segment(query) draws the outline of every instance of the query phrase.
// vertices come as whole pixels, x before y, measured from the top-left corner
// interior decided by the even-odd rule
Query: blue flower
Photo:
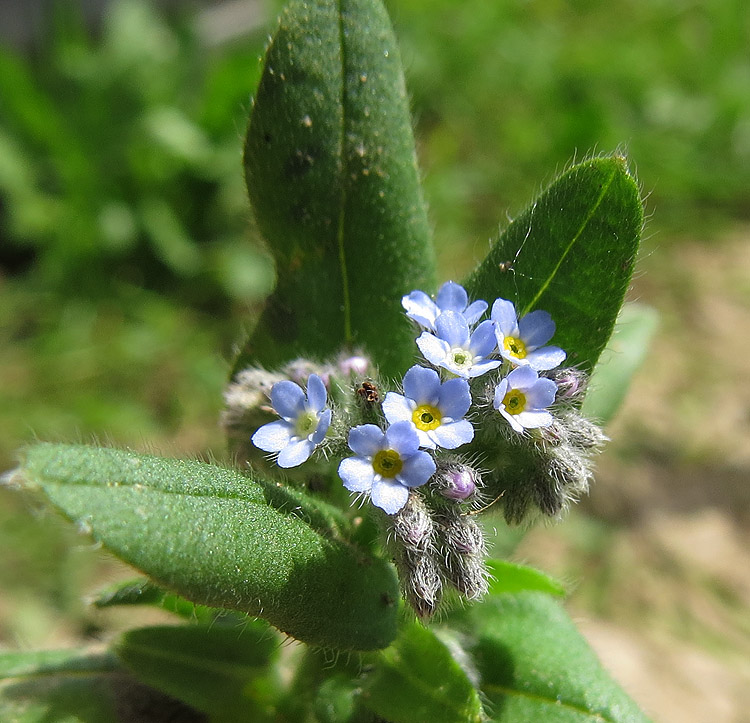
[[[525,364],[516,368],[495,387],[494,406],[510,424],[515,431],[522,433],[526,429],[550,426],[553,420],[552,414],[545,409],[555,401],[557,386],[553,380],[539,377],[537,371]]]
[[[404,395],[388,392],[381,407],[389,424],[406,421],[416,430],[421,447],[434,449],[438,446],[450,449],[454,449],[472,440],[474,435],[473,427],[469,421],[463,418],[469,410],[471,399],[468,382],[461,378],[453,378],[441,384],[440,377],[436,371],[419,366],[414,366],[405,373],[403,381]]]
[[[488,306],[487,302],[478,300],[469,305],[467,292],[462,286],[449,280],[440,287],[435,302],[425,293],[421,291],[414,291],[402,298],[402,304],[408,317],[414,320],[427,329],[435,332],[435,323],[438,316],[444,311],[452,311],[462,314],[469,325],[474,324],[484,313]]]
[[[528,313],[519,322],[514,305],[509,301],[499,298],[494,302],[491,312],[491,318],[496,326],[496,336],[500,355],[515,365],[527,365],[538,371],[556,368],[566,357],[566,353],[560,347],[543,345],[552,338],[556,327],[548,312],[539,310]]]
[[[338,471],[346,489],[354,492],[371,494],[372,503],[392,515],[402,509],[407,502],[410,488],[420,486],[427,482],[436,470],[435,462],[427,452],[419,450],[419,437],[410,422],[398,422],[388,427],[385,433],[376,425],[368,424],[355,427],[349,432],[349,446],[358,456],[346,458],[340,463]]]
[[[462,314],[454,311],[445,311],[438,316],[435,322],[435,334],[425,331],[415,340],[424,357],[433,365],[444,368],[458,376],[466,378],[476,377],[498,367],[502,362],[487,358],[496,349],[496,342],[493,322],[489,320],[480,323],[470,335],[469,322]]]
[[[273,408],[282,419],[262,426],[252,436],[253,444],[264,451],[278,453],[277,464],[284,469],[300,465],[310,457],[315,447],[323,441],[330,425],[332,413],[330,409],[326,408],[327,394],[323,381],[316,374],[310,374],[307,386],[307,397],[301,387],[292,381],[284,380],[273,385],[270,396]]]

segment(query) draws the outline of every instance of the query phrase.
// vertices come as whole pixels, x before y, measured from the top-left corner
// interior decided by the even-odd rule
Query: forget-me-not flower
[[[515,431],[522,433],[527,429],[549,426],[553,420],[552,414],[546,408],[554,402],[557,386],[553,380],[539,376],[537,371],[526,365],[517,367],[496,386],[494,396],[494,406],[510,424]]]
[[[373,504],[391,515],[401,510],[408,500],[410,488],[417,487],[426,483],[436,470],[435,462],[429,454],[419,449],[419,439],[415,430],[409,422],[392,423],[384,433],[377,425],[367,424],[354,427],[349,434],[349,446],[357,455],[345,459],[340,463],[338,471],[345,488],[353,492],[369,493]]]
[[[541,310],[532,311],[519,320],[513,303],[499,297],[492,306],[491,319],[495,323],[497,343],[501,356],[515,365],[527,365],[536,371],[554,369],[567,357],[565,351],[555,346],[544,346],[551,338],[555,331],[555,324],[548,312]]]
[[[410,423],[417,433],[421,447],[434,449],[438,446],[449,449],[454,449],[472,440],[475,433],[470,422],[464,418],[471,404],[471,399],[468,382],[461,378],[454,378],[441,383],[438,373],[434,370],[419,366],[414,366],[405,373],[403,381],[404,395],[388,392],[382,404],[383,411],[388,422],[392,424],[403,421]]]
[[[327,394],[323,381],[315,373],[308,377],[307,396],[299,385],[289,380],[284,380],[274,384],[270,394],[272,406],[282,419],[262,426],[252,435],[252,441],[255,446],[267,452],[278,453],[277,464],[283,468],[295,467],[306,461],[311,455],[315,447],[323,441],[330,425],[332,413],[331,409],[326,408]]]
[[[435,301],[423,291],[415,290],[402,298],[402,304],[408,317],[412,319],[428,330],[435,331],[435,323],[438,316],[444,311],[452,311],[462,314],[469,324],[473,326],[484,313],[488,306],[487,302],[478,299],[469,305],[467,291],[459,284],[450,280],[443,284],[437,294]]]
[[[454,311],[445,311],[438,316],[435,322],[435,334],[425,331],[416,340],[417,345],[424,356],[433,365],[444,368],[458,376],[466,378],[477,377],[499,366],[501,361],[488,358],[497,347],[493,322],[489,320],[481,322],[471,334],[469,324],[463,315]]]

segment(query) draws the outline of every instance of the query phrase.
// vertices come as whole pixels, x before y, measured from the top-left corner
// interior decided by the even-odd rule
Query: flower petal
[[[416,365],[407,370],[403,380],[403,387],[406,396],[415,401],[417,405],[426,404],[437,405],[441,390],[440,378],[436,371]]]
[[[484,314],[488,307],[487,301],[481,300],[477,300],[471,304],[464,310],[463,314],[469,325],[472,325],[478,321],[480,317]]]
[[[546,346],[534,350],[528,354],[524,361],[532,368],[539,371],[553,369],[560,365],[566,358],[566,352],[560,348],[555,346]]]
[[[310,438],[313,444],[317,445],[321,443],[325,437],[330,426],[332,415],[332,409],[325,409],[320,416],[317,427],[315,431]]]
[[[386,440],[385,442],[386,448],[395,450],[404,459],[416,453],[419,447],[419,439],[415,427],[411,421],[399,421],[389,426],[385,433]]]
[[[338,468],[338,473],[343,482],[344,487],[353,492],[367,492],[371,490],[374,482],[375,474],[374,470],[370,461],[358,456],[343,459]]]
[[[527,314],[520,320],[518,325],[520,336],[529,351],[537,348],[543,345],[552,338],[556,327],[554,322],[548,312],[541,310],[536,310]]]
[[[418,289],[403,297],[401,302],[406,312],[406,315],[429,329],[434,329],[434,323],[439,311],[437,306],[427,294]]]
[[[552,414],[550,412],[543,410],[539,410],[535,411],[527,411],[516,415],[518,423],[527,429],[549,426],[553,420]]]
[[[252,440],[253,444],[260,449],[267,452],[278,452],[285,448],[290,443],[293,433],[293,427],[287,422],[283,420],[278,420],[261,426],[253,435]]]
[[[323,410],[327,401],[327,393],[325,385],[321,379],[316,374],[311,374],[308,380],[307,387],[307,393],[308,405],[311,410],[317,413]]]
[[[462,314],[452,311],[445,311],[438,316],[435,322],[435,327],[437,332],[437,336],[448,343],[450,347],[457,347],[468,348],[469,336],[469,327],[467,322]]]
[[[525,392],[533,386],[538,381],[538,373],[532,368],[527,365],[519,366],[509,373],[506,378],[510,389],[518,389]]]
[[[348,442],[350,448],[359,455],[366,457],[372,457],[382,448],[385,441],[385,435],[379,427],[373,424],[366,424],[352,428],[349,433]]]
[[[419,486],[427,482],[436,470],[436,465],[431,455],[423,451],[419,451],[407,458],[403,458],[403,466],[400,472],[395,478],[408,487],[414,487]]]
[[[416,407],[416,403],[402,395],[392,392],[388,392],[382,404],[382,409],[387,421],[391,424],[401,421],[411,421],[413,412]]]
[[[497,326],[499,332],[504,336],[518,336],[518,325],[517,314],[513,303],[501,298],[497,298],[493,304],[491,311],[491,318]]]
[[[458,378],[451,379],[443,383],[440,389],[439,400],[437,405],[443,416],[456,420],[463,418],[469,410],[471,403],[471,397],[468,383],[465,379]]]
[[[408,488],[394,480],[384,478],[380,478],[373,484],[372,489],[371,501],[376,506],[382,509],[388,514],[394,514],[401,510],[407,502],[409,494]]]
[[[474,436],[474,430],[472,425],[468,420],[462,419],[459,421],[440,425],[429,433],[435,442],[440,446],[447,449],[454,449],[471,441]]]
[[[509,423],[514,430],[519,433],[524,433],[524,426],[517,419],[522,415],[511,415],[505,411],[504,406],[500,406],[499,410],[502,415]]]
[[[270,395],[272,405],[275,411],[282,417],[288,420],[297,418],[300,413],[304,411],[305,407],[305,394],[301,387],[292,381],[284,380],[273,384]]]
[[[554,402],[557,391],[557,385],[553,380],[545,378],[539,378],[535,384],[526,391],[526,400],[528,411],[541,410],[549,406]]]
[[[492,353],[497,345],[497,341],[495,333],[495,326],[492,321],[486,320],[478,325],[471,336],[469,347],[470,351],[476,356],[485,357]]]
[[[315,445],[309,439],[304,439],[290,444],[280,451],[277,460],[278,467],[289,468],[297,466],[306,461],[311,455]]]
[[[466,309],[468,302],[468,297],[464,287],[452,281],[448,281],[443,284],[439,290],[436,299],[437,305],[441,311],[451,310],[461,313]]]
[[[447,342],[428,332],[423,332],[416,340],[416,344],[425,358],[434,365],[439,366],[443,364],[450,350],[450,346]]]
[[[493,405],[495,409],[500,410],[503,400],[509,388],[508,377],[504,377],[496,387],[494,395]]]
[[[474,378],[479,376],[500,366],[502,362],[499,360],[484,360],[477,363],[473,364],[467,375],[470,378]]]

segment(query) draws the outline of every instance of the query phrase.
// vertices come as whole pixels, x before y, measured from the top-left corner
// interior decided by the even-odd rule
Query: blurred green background
[[[609,431],[614,440],[602,458],[593,494],[560,526],[530,530],[512,553],[566,579],[573,590],[570,605],[596,649],[640,703],[662,720],[750,721],[750,576],[747,553],[750,492],[750,17],[745,0],[576,0],[392,0],[388,5],[401,45],[442,278],[460,278],[484,255],[493,236],[572,160],[617,150],[626,152],[641,183],[648,215],[642,258],[630,297],[658,308],[661,326],[624,408]],[[168,454],[223,456],[217,419],[232,353],[273,284],[273,268],[253,227],[241,172],[242,137],[266,39],[281,3],[231,2],[160,8],[140,0],[116,0],[96,20],[86,19],[76,3],[53,3],[27,37],[0,46],[0,471],[12,468],[17,448],[31,440],[100,440]],[[124,570],[32,501],[0,487],[0,647],[51,647],[102,638],[124,621],[87,609],[81,598]]]

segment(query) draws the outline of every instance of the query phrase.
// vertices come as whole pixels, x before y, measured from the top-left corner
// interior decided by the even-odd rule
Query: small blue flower
[[[444,368],[456,375],[465,378],[474,378],[496,368],[502,363],[498,360],[488,359],[496,347],[494,324],[490,319],[481,323],[470,334],[469,323],[463,315],[454,311],[445,311],[438,316],[435,322],[435,334],[425,331],[415,340],[424,357],[433,365]]]
[[[516,311],[512,302],[499,298],[494,302],[491,312],[491,319],[495,323],[498,348],[501,355],[515,365],[527,365],[538,371],[553,369],[563,362],[567,355],[560,347],[543,345],[551,339],[555,331],[555,324],[548,312],[540,310],[533,311],[518,320]]]
[[[435,323],[438,316],[444,311],[452,311],[462,314],[469,325],[473,325],[484,313],[488,306],[487,302],[478,300],[469,305],[467,292],[462,286],[449,280],[439,289],[435,302],[423,291],[414,291],[402,298],[402,304],[408,317],[412,319],[428,330],[435,331]]]
[[[424,485],[436,471],[435,462],[427,452],[419,450],[419,437],[410,422],[398,422],[388,427],[385,433],[376,425],[368,424],[355,427],[349,432],[349,446],[358,456],[346,458],[340,463],[338,471],[346,489],[354,492],[371,494],[372,503],[392,515],[402,509],[407,502],[410,488]]]
[[[471,399],[468,382],[461,378],[453,378],[441,384],[440,377],[436,371],[419,366],[414,366],[405,373],[403,381],[404,395],[388,391],[382,406],[387,421],[392,424],[406,420],[416,430],[421,447],[433,449],[439,446],[449,449],[454,449],[472,440],[475,433],[470,422],[464,418],[471,404]]]
[[[555,400],[557,386],[553,380],[539,377],[537,371],[525,364],[516,368],[498,384],[495,390],[493,407],[500,412],[516,432],[522,433],[527,429],[549,426],[553,420],[552,414],[546,410]]]
[[[326,408],[327,394],[323,381],[316,374],[310,374],[307,386],[307,397],[301,387],[292,381],[284,380],[273,385],[270,396],[273,408],[282,419],[262,426],[252,436],[253,444],[264,451],[278,453],[277,464],[283,468],[295,467],[306,461],[311,455],[315,447],[323,441],[330,425],[332,413],[331,409]]]

